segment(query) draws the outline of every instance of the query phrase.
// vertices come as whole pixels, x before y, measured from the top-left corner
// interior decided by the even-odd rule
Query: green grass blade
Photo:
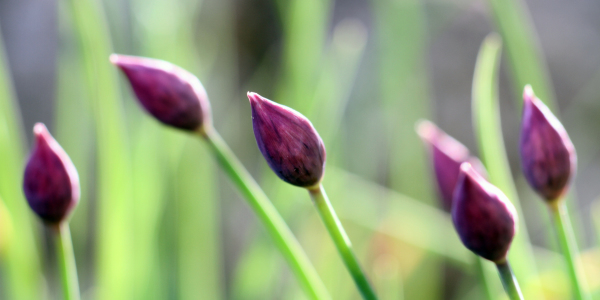
[[[474,129],[478,143],[481,158],[488,171],[490,182],[500,188],[514,204],[519,214],[519,230],[514,240],[508,257],[513,263],[516,276],[524,283],[537,281],[537,271],[524,217],[521,208],[516,188],[513,181],[502,135],[498,97],[498,79],[501,48],[501,38],[495,34],[490,34],[484,41],[480,49],[476,64],[472,89],[472,109]],[[542,295],[540,290],[533,288],[526,290],[531,294],[526,298],[541,299]],[[532,287],[539,287],[539,284],[533,284]]]
[[[178,222],[179,290],[181,299],[223,299],[222,256],[220,233],[220,209],[217,192],[218,182],[215,175],[216,167],[211,154],[207,146],[192,139],[186,145],[177,172],[175,190]]]
[[[131,222],[133,195],[131,169],[124,117],[120,100],[120,95],[116,79],[116,70],[108,61],[108,57],[112,52],[110,37],[100,3],[95,0],[70,0],[70,10],[75,28],[76,36],[81,50],[86,77],[87,94],[94,113],[97,142],[98,188],[98,220],[97,285],[98,299],[131,299],[132,282],[133,236]]]
[[[186,143],[188,139],[177,132],[167,130],[163,132],[163,145],[158,147],[166,147],[166,164],[175,179],[172,189],[176,205],[176,218],[168,218],[162,221],[174,223],[176,242],[172,247],[177,261],[176,273],[177,285],[172,288],[176,289],[180,299],[195,299],[199,297],[209,299],[223,299],[223,277],[221,252],[219,199],[216,194],[214,185],[218,185],[214,178],[216,169],[210,158],[203,158],[205,150],[197,145]],[[196,28],[188,24],[195,24],[202,1],[179,0],[175,1],[165,0],[133,1],[134,10],[140,12],[135,17],[134,30],[139,38],[140,55],[167,60],[199,75],[199,68],[206,72],[214,62],[215,56],[212,50],[216,45],[196,47]],[[137,277],[149,277],[153,274],[136,274]],[[150,254],[158,249],[145,249]]]
[[[406,195],[433,204],[435,200],[425,153],[422,149],[418,136],[414,132],[414,125],[418,119],[430,117],[429,85],[427,59],[428,35],[426,13],[424,5],[425,1],[415,0],[375,0],[374,4],[376,36],[378,48],[379,86],[379,95],[383,102],[383,115],[385,119],[387,148],[389,170],[388,171],[390,187]],[[432,256],[425,259],[420,268],[405,281],[405,298],[410,299],[437,299],[441,297],[442,270],[440,262]]]
[[[367,40],[367,29],[359,20],[344,19],[334,29],[333,36],[324,55],[325,59],[320,70],[321,75],[315,89],[314,100],[307,116],[318,130],[321,137],[326,145],[333,146],[336,134],[339,130],[358,72],[358,66],[362,59]],[[328,153],[338,152],[335,149],[328,148]]]
[[[426,39],[425,14],[423,4],[417,0],[403,1],[377,0],[374,5],[377,18],[377,40],[380,49],[379,59],[381,96],[389,133],[387,138],[390,142],[390,186],[396,190],[417,199],[432,203],[434,199],[430,183],[425,154],[422,149],[420,140],[414,132],[414,125],[418,119],[429,117],[430,113],[426,59]]]
[[[505,45],[513,81],[515,91],[514,95],[517,106],[521,107],[522,103],[521,98],[523,88],[527,84],[531,84],[537,95],[555,113],[557,107],[554,92],[552,88],[551,81],[537,35],[532,23],[531,17],[524,0],[489,0],[494,20],[497,28],[503,39]]]
[[[282,19],[285,20],[284,27],[284,48],[283,56],[284,72],[283,81],[279,87],[276,99],[282,103],[289,106],[302,113],[306,114],[314,99],[314,86],[318,79],[319,64],[322,62],[324,45],[330,18],[331,0],[290,0],[282,11]]]
[[[24,163],[24,146],[23,133],[18,106],[15,100],[12,84],[1,38],[0,39],[0,179],[0,192],[12,219],[13,228],[18,231],[18,238],[13,238],[6,250],[3,274],[5,281],[4,285],[9,299],[41,299],[41,267],[35,241],[35,236],[31,213],[26,201],[23,196],[21,185]]]
[[[93,179],[94,143],[94,126],[91,105],[85,96],[85,84],[80,54],[72,41],[74,36],[72,22],[67,10],[67,3],[59,1],[59,33],[61,41],[67,41],[59,45],[59,55],[57,63],[58,74],[54,112],[54,135],[74,163],[79,175],[81,194],[81,199],[69,222],[73,240],[73,246],[77,259],[77,267],[82,289],[88,283],[93,276],[92,271],[92,258],[88,247],[95,236],[90,231],[92,227],[91,217],[93,205],[89,202],[94,198],[92,194]]]
[[[132,287],[134,299],[165,299],[163,284],[158,256],[159,243],[158,239],[160,222],[165,202],[166,179],[162,176],[164,172],[162,142],[160,131],[160,126],[155,120],[145,119],[140,124],[132,150],[134,154],[132,160],[133,170],[134,204],[135,210],[132,216],[135,241],[135,256],[133,261],[135,285]]]

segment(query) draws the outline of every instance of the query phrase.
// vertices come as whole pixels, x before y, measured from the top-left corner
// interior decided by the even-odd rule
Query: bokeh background
[[[183,67],[200,77],[210,97],[216,127],[270,197],[301,242],[335,299],[360,299],[306,192],[280,182],[266,165],[255,144],[246,90],[254,91],[308,115],[326,143],[328,158],[324,185],[353,242],[362,263],[382,299],[484,299],[473,257],[460,245],[447,214],[441,211],[424,147],[413,129],[417,119],[430,119],[477,154],[478,149],[471,119],[471,90],[477,53],[483,40],[490,32],[498,32],[513,51],[504,50],[500,66],[499,102],[506,152],[528,228],[521,227],[533,244],[530,263],[536,265],[535,279],[522,282],[526,294],[542,291],[546,299],[569,299],[569,285],[545,204],[529,189],[521,174],[517,147],[520,117],[520,93],[530,71],[533,87],[561,118],[579,154],[579,170],[568,202],[591,289],[600,291],[600,253],[597,249],[600,224],[600,134],[600,1],[370,0],[0,0],[0,21],[4,52],[0,81],[0,191],[5,206],[0,212],[0,299],[60,299],[60,291],[51,237],[29,210],[20,190],[21,174],[31,141],[34,122],[45,122],[77,166],[82,183],[82,201],[70,220],[83,299],[306,299],[300,287],[254,214],[219,170],[203,142],[178,131],[161,126],[140,109],[122,75],[107,61],[112,52],[165,59]],[[526,56],[532,48],[539,65]]]

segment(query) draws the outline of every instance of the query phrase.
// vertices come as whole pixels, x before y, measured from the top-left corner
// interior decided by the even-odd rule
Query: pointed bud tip
[[[49,134],[49,133],[45,124],[39,122],[35,124],[33,130],[34,135],[37,137],[44,135]]]
[[[524,88],[523,94],[523,98],[526,103],[528,102],[532,102],[536,97],[531,85],[527,84]]]
[[[139,64],[153,62],[165,62],[160,60],[141,57],[121,54],[119,54],[114,53],[109,56],[109,61],[114,65],[120,67],[122,67],[126,65],[135,64]]]
[[[467,173],[465,174],[470,174],[470,173],[473,169],[470,163],[469,162],[465,162],[460,165],[460,172]]]
[[[422,140],[429,143],[433,143],[433,142],[436,136],[437,137],[439,130],[439,128],[430,121],[425,119],[419,119],[415,124],[415,130]]]
[[[249,91],[247,92],[247,96],[251,104],[252,105],[261,102],[265,101],[266,99],[257,93]]]
[[[119,57],[121,55],[114,53],[109,56],[109,61],[114,65],[118,65]]]

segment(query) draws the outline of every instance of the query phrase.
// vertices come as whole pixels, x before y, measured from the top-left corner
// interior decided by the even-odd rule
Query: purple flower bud
[[[283,180],[293,185],[304,187],[312,187],[320,183],[324,173],[326,153],[323,142],[311,123],[307,118],[292,109],[269,100],[255,93],[248,92],[248,96],[251,105],[253,126],[256,140],[259,148],[272,170]]]
[[[565,192],[572,175],[575,174],[577,161],[575,149],[564,127],[546,106],[534,94],[531,86],[527,85],[524,90],[524,102],[520,141],[520,152],[522,168],[526,179],[536,192],[548,201],[552,201],[561,197]]]
[[[463,162],[470,162],[477,172],[484,176],[488,176],[485,168],[479,159],[470,155],[469,150],[462,144],[447,134],[430,121],[422,120],[417,125],[417,132],[421,138],[431,149],[430,153],[436,179],[438,190],[440,195],[443,208],[449,212],[452,206],[453,193],[459,176],[460,166]]]
[[[488,182],[471,167],[470,163],[463,163],[460,168],[460,173],[454,194],[452,217],[454,225],[462,242],[469,250],[486,259],[497,262],[505,258],[516,231],[517,221],[516,209],[502,191]]]
[[[168,62],[160,60],[140,57],[112,54],[110,58],[111,63],[119,67],[128,78],[133,90],[142,106],[151,114],[164,124],[181,129],[191,131],[202,129],[202,126],[211,122],[210,106],[206,92],[200,81],[192,74],[183,69]]]
[[[48,223],[59,223],[67,218],[69,214],[79,201],[80,193],[79,180],[77,170],[66,153],[57,142],[50,134],[44,124],[38,122],[34,127],[34,133],[36,141],[33,151],[27,163],[24,174],[23,187],[25,196],[32,210],[44,221]]]

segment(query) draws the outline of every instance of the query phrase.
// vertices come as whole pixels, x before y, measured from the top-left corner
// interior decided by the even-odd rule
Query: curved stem
[[[63,288],[63,295],[65,300],[80,300],[80,295],[79,286],[75,261],[70,231],[68,222],[62,222],[53,228],[55,233],[55,240],[56,252],[61,275],[61,279]]]
[[[558,235],[559,242],[567,263],[569,269],[569,273],[576,299],[581,300],[587,300],[591,298],[586,288],[587,286],[586,281],[583,275],[578,257],[578,250],[574,235],[572,226],[569,217],[565,201],[559,199],[550,203],[550,206]]]
[[[203,131],[197,133],[207,141],[224,171],[230,178],[233,183],[247,201],[274,240],[295,274],[302,284],[312,299],[331,299],[324,285],[304,251],[283,219],[277,211],[266,195],[230,149],[225,142],[214,129]]]
[[[309,192],[326,227],[338,251],[355,282],[364,299],[377,299],[373,289],[360,266],[360,265],[352,249],[352,245],[326,194],[321,184],[318,187],[309,189]]]
[[[505,290],[510,300],[522,300],[524,299],[518,283],[507,260],[499,262],[496,263],[500,276],[502,282]]]

